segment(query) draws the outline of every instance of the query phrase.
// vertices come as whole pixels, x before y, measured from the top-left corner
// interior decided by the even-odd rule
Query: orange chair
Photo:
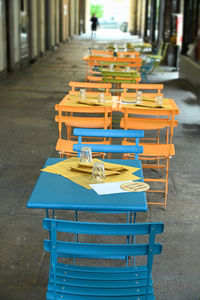
[[[81,128],[97,128],[108,129],[106,128],[112,129],[112,107],[96,106],[62,106],[56,103],[55,110],[58,111],[58,115],[56,115],[55,120],[58,124],[59,137],[56,145],[56,149],[60,154],[61,157],[65,156],[72,156],[77,155],[73,150],[73,145],[76,141],[71,135],[72,128],[76,127]],[[99,143],[110,143],[110,140],[103,139],[102,141],[101,139],[94,142]],[[63,132],[62,128],[64,123],[67,129]]]
[[[79,94],[79,90],[82,89],[86,89],[86,93],[91,94],[95,94],[102,93],[102,92],[106,95],[111,95],[110,90],[112,86],[110,83],[100,83],[82,82],[77,82],[71,81],[70,80],[69,85],[72,89],[69,92],[70,95],[75,95]]]
[[[142,142],[141,144],[143,147],[143,153],[138,157],[143,161],[147,161],[141,165],[146,169],[154,169],[162,171],[162,177],[157,178],[147,177],[144,178],[144,181],[148,182],[164,184],[164,189],[151,189],[147,191],[150,192],[164,193],[164,202],[156,202],[148,201],[148,204],[157,204],[162,205],[165,209],[167,203],[168,185],[169,163],[170,158],[175,155],[175,149],[172,143],[172,139],[174,128],[177,124],[177,120],[174,120],[174,116],[169,115],[164,116],[161,110],[159,114],[158,109],[151,112],[147,110],[146,115],[144,115],[144,110],[139,111],[138,109],[136,113],[136,109],[126,107],[121,109],[125,116],[121,120],[120,127],[126,129],[140,129],[145,131],[145,137],[148,142]],[[125,139],[124,139],[123,142],[124,145],[131,145],[135,142]],[[133,157],[131,154],[129,154],[123,158],[128,158]],[[155,134],[154,138],[148,136],[153,134]],[[155,172],[151,172],[151,174],[155,174]]]
[[[164,89],[164,85],[162,84],[122,84],[121,86],[124,90],[121,95],[123,97],[135,97],[137,91],[142,91],[143,94],[147,97],[154,97],[158,95],[162,95],[163,97],[162,90]]]

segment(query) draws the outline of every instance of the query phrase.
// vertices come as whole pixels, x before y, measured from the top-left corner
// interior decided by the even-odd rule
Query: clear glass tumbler
[[[103,183],[105,179],[105,174],[104,163],[102,162],[94,162],[92,173],[92,182],[101,183]]]
[[[136,94],[136,98],[138,102],[142,102],[142,92],[141,91],[137,91]]]
[[[98,93],[98,102],[100,103],[104,103],[105,101],[105,97],[104,93],[100,93],[99,95]]]
[[[163,103],[162,96],[161,95],[157,95],[155,99],[155,102],[160,105],[164,104]]]
[[[79,93],[79,97],[81,100],[85,100],[86,98],[86,90],[84,89],[80,89]]]
[[[114,67],[114,64],[110,64],[109,66],[109,70],[112,71],[113,71]]]
[[[88,164],[86,163],[91,163],[92,161],[92,152],[90,147],[82,147],[81,149],[80,158],[80,162],[83,163]]]

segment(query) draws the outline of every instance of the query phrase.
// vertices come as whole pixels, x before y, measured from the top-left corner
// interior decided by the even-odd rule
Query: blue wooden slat
[[[57,284],[56,287],[56,291],[69,294],[77,294],[85,296],[89,295],[92,296],[117,296],[115,297],[122,296],[128,296],[143,295],[146,291],[146,287],[126,288],[120,288],[116,285],[114,289],[108,288],[102,288],[82,287],[76,287],[63,285]],[[51,283],[49,283],[48,286],[48,290],[54,291],[54,285]],[[151,294],[153,293],[153,289],[151,285],[148,290],[148,293]]]
[[[84,296],[84,298],[80,295],[73,295],[61,293],[57,293],[57,298],[56,300],[145,300],[145,296],[127,296],[126,298],[123,296],[115,297],[117,296],[112,297],[112,296],[107,297],[105,296]],[[47,300],[55,300],[53,292],[49,291],[47,293]],[[148,300],[155,300],[155,299],[154,295],[148,295]]]
[[[73,150],[76,151],[80,152],[82,147],[90,147],[93,153],[94,152],[98,152],[113,153],[141,153],[143,152],[143,148],[142,146],[138,146],[120,145],[112,145],[94,144],[87,144],[83,143],[85,144],[74,144],[73,146]]]
[[[106,270],[105,267],[84,266],[66,264],[62,264],[60,263],[58,264],[57,265],[57,269],[62,270],[66,270],[66,267],[68,271],[75,271],[79,273],[80,274],[81,272],[96,273],[104,273],[104,275],[105,277],[107,273],[109,277],[110,272],[111,274],[115,273],[116,274],[120,273],[121,275],[122,271],[124,273],[128,273],[132,274],[139,271],[139,272],[143,272],[143,273],[147,271],[147,267],[145,266],[138,266],[120,267],[106,267]]]
[[[150,233],[151,225],[155,226],[154,227],[155,233],[158,234],[162,233],[164,229],[164,224],[160,222],[152,223],[140,223],[128,224],[124,223],[120,224],[116,223],[100,223],[84,222],[80,222],[60,220],[56,220],[56,230],[60,232],[79,233],[85,234],[116,235],[141,235],[148,234]],[[49,231],[51,227],[51,223],[54,221],[51,219],[44,218],[43,221],[43,228]]]
[[[81,257],[101,257],[108,256],[117,257],[141,255],[147,255],[149,246],[148,244],[135,244],[137,245],[131,244],[124,244],[120,245],[116,244],[110,245],[112,244],[99,244],[81,243],[67,242],[61,241],[57,241],[56,246],[58,255],[59,254],[65,253],[67,255],[65,256],[74,257],[72,256]],[[162,248],[161,244],[155,244],[152,248],[152,253],[153,255],[162,253],[161,252]],[[51,250],[51,241],[45,239],[44,244],[44,250],[50,252]]]
[[[128,138],[140,138],[144,137],[144,131],[142,130],[132,130],[114,129],[91,129],[75,128],[73,132],[75,136],[79,136],[96,137],[103,137]]]
[[[96,280],[92,278],[92,280],[90,281],[84,278],[83,279],[71,278],[68,276],[65,277],[56,273],[56,282],[65,286],[77,286],[84,287],[105,288],[115,288],[117,284],[118,289],[119,288],[126,288],[142,286],[146,286],[147,284],[147,279],[136,279],[134,280],[129,278],[126,280],[121,277],[117,280],[112,279],[112,277],[101,279],[103,280]],[[53,275],[50,275],[49,279],[52,284],[54,280]],[[152,279],[149,284],[152,285]]]
[[[120,281],[118,280],[124,281],[131,280],[129,281],[139,280],[143,280],[147,279],[148,276],[147,271],[147,267],[143,266],[142,265],[143,269],[139,266],[137,270],[135,270],[132,272],[125,272],[123,267],[119,268],[116,268],[119,270],[116,272],[110,272],[106,270],[108,269],[104,267],[101,271],[97,270],[100,268],[96,267],[97,268],[93,267],[93,272],[87,271],[87,270],[79,272],[80,266],[75,265],[76,269],[72,270],[71,271],[68,267],[62,268],[60,268],[60,264],[57,264],[56,273],[57,276],[62,276],[62,278],[68,278],[84,280],[106,280],[104,281],[111,280],[115,280]],[[53,274],[53,272],[51,269],[51,274]],[[120,269],[122,269],[121,273]]]

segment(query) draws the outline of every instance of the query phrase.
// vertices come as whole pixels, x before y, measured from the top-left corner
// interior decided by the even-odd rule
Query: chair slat
[[[78,295],[65,294],[61,292],[59,293],[57,293],[57,299],[62,300],[99,300],[116,300],[116,296],[84,296]],[[123,297],[125,296],[121,296],[117,297],[117,300],[146,300],[145,296],[142,296],[138,297],[138,295],[136,296],[126,296],[126,298]],[[47,300],[55,300],[54,296],[54,292],[50,291],[48,291],[47,294]],[[148,300],[155,300],[155,298],[153,294],[152,295],[148,295]]]
[[[112,254],[112,258],[121,256],[121,257],[125,256],[146,255],[148,254],[148,244],[138,245],[129,245],[123,244],[123,245],[100,244],[78,243],[59,241],[57,241],[57,250],[58,254],[67,253],[67,256],[72,257],[76,256],[77,257],[103,257],[110,257]],[[152,251],[152,254],[160,254],[162,250],[162,248],[161,244],[154,244]],[[49,240],[45,240],[44,243],[44,250],[50,252],[51,250],[51,241]]]
[[[101,130],[95,129],[87,129],[75,128],[74,131],[74,135],[78,136],[78,135],[94,137],[104,137],[127,138],[140,138],[144,137],[144,132],[141,130],[119,130],[121,129],[112,130],[106,129],[108,130],[99,129]]]
[[[114,288],[103,288],[83,287],[78,287],[68,286],[60,284],[57,284],[56,287],[58,292],[61,292],[65,294],[78,294],[84,296],[117,296],[115,297],[121,296],[125,296],[123,297],[130,296],[136,296],[141,294],[145,294],[146,288],[147,287],[120,288],[117,286]],[[48,283],[48,290],[54,290],[54,286],[52,283]],[[153,294],[153,289],[151,285],[150,285],[148,290],[149,294]]]
[[[111,145],[106,145],[88,144],[84,144],[84,147],[90,147],[92,151],[92,152],[96,152],[113,153],[142,153],[143,151],[143,147],[141,146],[137,146]],[[73,150],[79,152],[83,146],[83,144],[74,144],[73,146]]]
[[[120,224],[114,223],[97,223],[66,221],[60,220],[56,220],[56,229],[58,232],[62,232],[77,233],[85,234],[108,235],[142,235],[149,234],[151,226],[155,227],[154,228],[155,233],[159,234],[163,232],[164,228],[164,227],[163,223],[138,223],[134,224],[128,223],[129,224],[124,223]],[[43,228],[49,231],[50,230],[52,221],[49,219],[45,218],[44,220],[43,218]]]

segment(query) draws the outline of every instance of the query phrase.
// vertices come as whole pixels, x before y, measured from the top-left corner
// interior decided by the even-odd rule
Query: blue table
[[[108,211],[137,212],[143,212],[147,211],[146,192],[134,192],[104,195],[99,195],[92,189],[87,189],[69,180],[62,176],[45,172],[41,172],[33,191],[28,201],[27,206],[29,208],[42,209],[46,209],[47,215],[48,217],[48,210],[52,209],[54,214],[54,209],[86,211],[90,210],[95,211],[103,211],[110,212]],[[118,164],[141,168],[133,174],[140,177],[143,182],[143,175],[140,161],[130,160],[123,160],[114,159],[110,160],[104,160],[106,161]],[[45,167],[59,162],[65,159],[55,158],[48,158],[44,166]]]

